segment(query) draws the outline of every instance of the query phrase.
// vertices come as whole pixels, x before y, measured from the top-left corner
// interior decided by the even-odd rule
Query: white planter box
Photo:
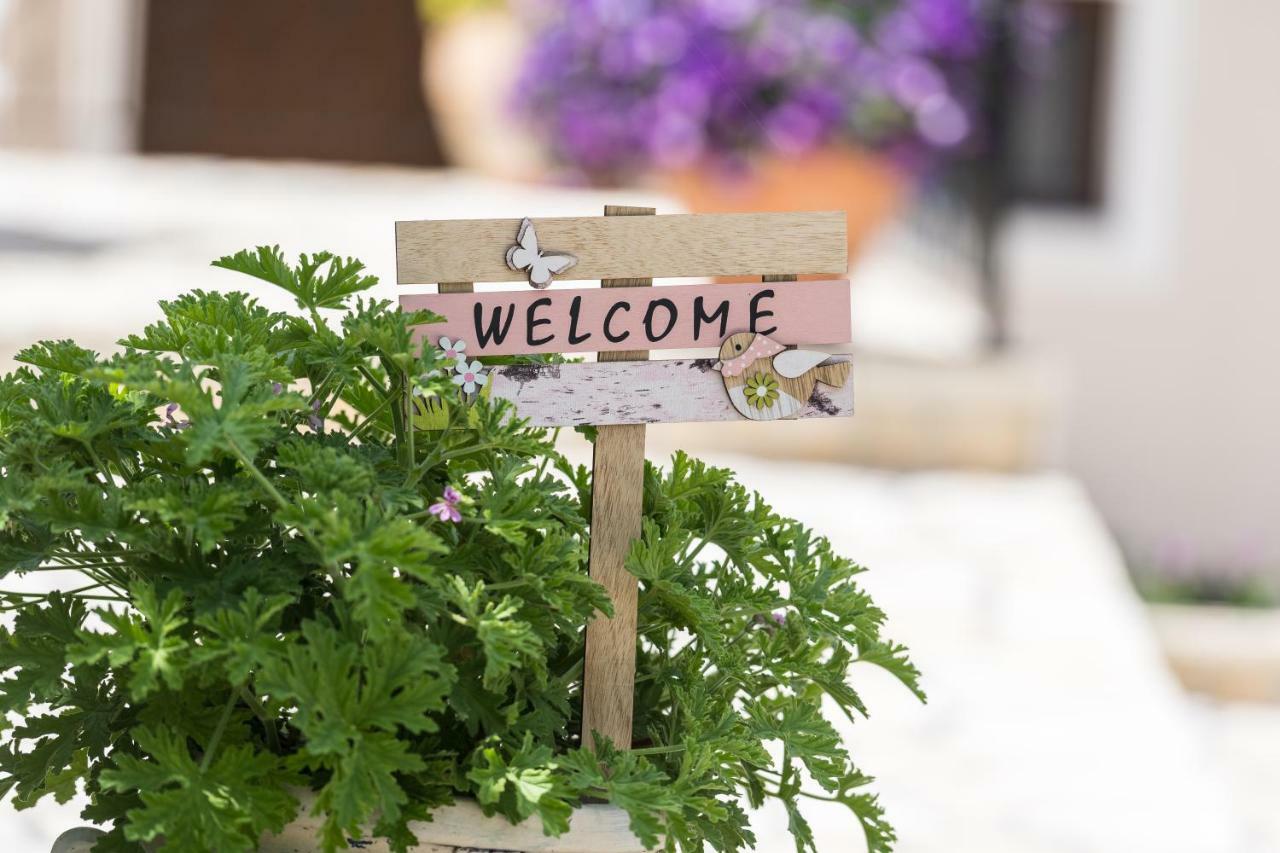
[[[1159,641],[1173,670],[1188,689],[1209,694],[1221,700],[1280,702],[1280,609],[1249,608],[1212,605],[1181,605],[1155,604],[1147,607]]]
[[[572,818],[570,831],[556,839],[543,834],[540,821],[532,819],[515,826],[501,817],[487,818],[474,801],[460,800],[454,805],[433,811],[433,821],[410,823],[421,843],[412,849],[416,853],[583,853],[644,853],[645,849],[630,832],[628,815],[621,809],[608,805],[587,805],[576,810]],[[312,798],[309,792],[302,797],[300,816],[279,835],[264,837],[259,846],[260,853],[313,853],[321,819],[308,816]],[[101,830],[81,826],[62,834],[54,844],[51,853],[89,853]],[[364,842],[359,849],[365,853],[388,853],[389,848],[381,839]]]

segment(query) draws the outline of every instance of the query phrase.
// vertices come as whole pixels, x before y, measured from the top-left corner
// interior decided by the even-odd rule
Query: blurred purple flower
[[[312,401],[311,406],[311,413],[308,419],[309,424],[312,430],[317,433],[323,432],[324,422],[319,413],[321,408],[321,401],[318,399]]]
[[[787,615],[785,611],[776,611],[768,615],[758,614],[753,618],[754,623],[764,628],[771,633],[785,626],[787,621]]]
[[[834,3],[829,0],[562,0],[543,7],[512,101],[560,164],[576,174],[600,180],[626,179],[653,168],[676,168],[704,161],[733,165],[760,151],[800,154],[839,140],[886,151],[894,160],[920,170],[974,140],[979,58],[991,28],[983,0],[894,0]],[[1023,13],[1031,30],[1046,32],[1048,16]]]
[[[179,409],[179,405],[175,402],[170,402],[165,409],[165,413],[164,424],[172,429],[180,431],[192,427],[191,421],[187,419],[179,420],[175,416]]]

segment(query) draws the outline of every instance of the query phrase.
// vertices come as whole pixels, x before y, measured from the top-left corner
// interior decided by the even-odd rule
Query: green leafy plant
[[[807,796],[844,803],[876,852],[890,849],[895,835],[822,709],[824,699],[851,718],[866,711],[848,676],[859,661],[887,669],[918,695],[917,674],[902,648],[881,636],[883,615],[855,582],[861,570],[800,524],[780,516],[722,471],[678,453],[667,469],[645,469],[643,531],[627,562],[640,583],[635,749],[584,748],[578,739],[584,625],[611,603],[586,572],[591,476],[556,453],[553,432],[530,428],[500,402],[461,403],[431,349],[415,346],[411,328],[440,318],[358,296],[374,284],[358,262],[318,253],[291,264],[266,247],[215,262],[288,290],[302,309],[296,315],[270,311],[244,293],[195,292],[161,305],[164,319],[122,340],[123,352],[104,358],[66,341],[38,344],[19,354],[23,366],[0,381],[0,569],[59,592],[4,591],[6,627],[0,630],[0,697],[8,729],[0,754],[0,788],[21,809],[50,794],[64,803],[79,789],[90,797],[83,818],[113,826],[96,850],[248,850],[299,814],[301,796],[323,820],[318,846],[331,852],[370,832],[402,851],[415,840],[408,825],[460,796],[514,822],[536,815],[549,835],[563,832],[584,799],[604,799],[626,809],[637,837],[667,850],[741,850],[754,842],[741,801],[782,800],[800,851],[814,847],[798,803]],[[430,432],[413,428],[423,394],[455,402],[435,409],[449,428]]]

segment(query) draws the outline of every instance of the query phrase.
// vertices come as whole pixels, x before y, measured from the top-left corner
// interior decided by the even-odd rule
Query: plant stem
[[[201,760],[200,769],[201,775],[206,771],[211,761],[217,746],[225,730],[238,695],[237,691],[233,690],[230,694],[208,745]]]
[[[0,590],[0,596],[13,597],[22,597],[38,599],[45,598],[60,591],[56,590],[48,592],[39,593],[5,590]],[[118,596],[112,596],[81,594],[74,594],[73,597],[81,599],[92,600],[114,601],[119,602],[128,600]],[[72,593],[61,593],[65,595],[72,595]]]
[[[373,417],[390,403],[390,398],[386,398],[368,414],[364,416],[364,420],[353,429],[347,436],[349,442],[353,441],[363,433],[368,425],[376,422]]]
[[[269,748],[276,754],[281,754],[281,748],[274,720],[268,719],[262,705],[249,689],[247,683],[240,687],[239,694],[262,725],[267,737]]]
[[[282,495],[234,440],[228,440],[228,444],[233,453],[245,468],[259,483],[282,509],[287,509],[290,505]],[[304,537],[307,532],[303,531]]]
[[[638,755],[642,756],[666,754],[685,751],[685,745],[669,745],[669,746],[634,749],[628,751],[633,755]]]
[[[268,493],[281,509],[287,509],[291,506],[284,497],[239,446],[234,440],[228,440],[228,444],[234,454],[241,463]],[[343,580],[339,567],[326,557],[322,545],[308,529],[298,525],[297,530],[315,550],[330,572],[336,587],[342,588]]]

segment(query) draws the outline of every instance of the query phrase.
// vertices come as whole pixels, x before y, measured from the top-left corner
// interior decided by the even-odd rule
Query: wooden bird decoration
[[[715,368],[721,372],[725,388],[734,407],[740,414],[752,420],[771,420],[796,417],[809,401],[817,383],[841,389],[847,380],[850,366],[847,362],[825,363],[830,357],[827,353],[787,348],[761,334],[747,332],[732,335],[723,342]]]

